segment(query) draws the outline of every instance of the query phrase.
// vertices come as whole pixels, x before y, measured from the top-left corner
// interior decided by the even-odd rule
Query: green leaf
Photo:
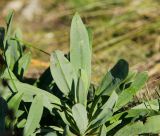
[[[43,105],[48,109],[51,111],[53,110],[51,109],[55,106],[52,104],[61,105],[60,99],[58,98],[54,95],[44,90],[38,88],[34,86],[28,84],[22,83],[18,81],[13,80],[15,81],[14,82],[18,91],[19,92],[23,93],[23,100],[26,102],[32,102],[34,94],[35,95],[39,95],[43,96]],[[13,85],[11,81],[8,82],[12,90],[13,89],[14,91]]]
[[[90,112],[89,118],[90,117],[91,117],[94,112],[95,112],[97,104],[98,104],[102,95],[106,95],[110,96],[114,90],[116,90],[119,86],[126,78],[128,74],[129,68],[128,64],[125,60],[121,59],[122,60],[119,60],[115,66],[108,72],[107,73],[103,79],[102,80],[99,87],[97,89],[95,93],[96,95],[91,107]],[[106,100],[107,102],[107,99]]]
[[[99,109],[98,108],[95,114],[94,114],[90,123],[89,124],[89,130],[92,129],[96,128],[104,124],[108,118],[109,119],[113,114],[114,113],[110,110],[112,109],[106,108],[101,109],[103,108]]]
[[[158,115],[158,112],[155,112],[155,111],[151,109],[144,108],[142,109],[133,109],[127,110],[123,112],[117,113],[119,114],[116,114],[107,120],[106,119],[106,123],[108,121],[110,121],[110,123],[114,123],[120,120],[125,119],[123,120],[130,118],[130,119],[133,118],[133,119],[138,118],[141,116],[149,116]]]
[[[19,28],[18,27],[15,31],[12,39],[13,39],[17,42],[19,49],[20,56],[22,56],[24,52],[25,48],[24,50],[24,45],[26,45],[21,42],[22,38],[23,38],[21,29]],[[18,39],[18,40],[17,41],[17,39]]]
[[[14,74],[10,69],[5,69],[4,73],[2,74],[1,79],[13,80],[18,80],[16,76]],[[12,79],[11,78],[12,76]],[[16,91],[16,90],[15,89],[15,91]]]
[[[13,10],[9,10],[8,14],[5,19],[5,20],[8,27],[11,23],[14,13],[14,11]]]
[[[51,62],[50,60],[51,64],[50,63],[51,72],[52,76],[58,87],[65,95],[68,95],[71,90],[72,85],[73,81],[76,83],[76,75],[73,68],[72,67],[71,63],[65,58],[63,53],[59,51],[55,51],[51,56]]]
[[[111,130],[113,129],[122,122],[122,120],[118,120],[118,121],[111,124],[107,127],[106,126],[105,130],[107,133]]]
[[[105,108],[113,109],[114,106],[118,99],[118,96],[116,92],[114,90],[111,95],[107,101],[102,107],[102,109]]]
[[[152,133],[156,134],[160,133],[160,126],[159,128],[160,124],[160,115],[155,115],[157,116],[148,117],[146,121],[145,120],[144,125],[142,130],[143,132],[141,133]]]
[[[140,121],[134,122],[136,123],[131,123],[125,126],[117,132],[114,136],[134,136],[140,134],[145,134],[149,133],[156,134],[160,133],[160,115],[156,115],[158,116],[154,116],[146,118],[146,121],[144,122]]]
[[[17,115],[18,118],[26,112],[22,110],[18,110]]]
[[[15,38],[19,39],[20,40],[24,39],[23,38],[23,36],[22,32],[20,28],[16,28],[15,32],[14,33]],[[20,43],[20,48],[24,47],[23,46],[22,43],[18,42]]]
[[[82,21],[77,12],[73,17],[71,25],[70,40],[70,58],[71,62],[75,69],[77,73],[77,75],[80,69],[84,69],[86,72],[88,76],[88,83],[90,83],[91,73],[91,52],[89,38],[87,30]],[[89,88],[89,85],[88,86]]]
[[[77,136],[75,135],[69,130],[69,127],[68,124],[65,128],[63,135],[64,136]]]
[[[158,112],[159,110],[159,99],[155,99],[148,101],[144,101],[144,102],[138,105],[137,105],[131,109],[149,109],[154,110]]]
[[[45,135],[46,136],[57,136],[56,132],[50,132]]]
[[[43,111],[43,99],[42,95],[39,95],[35,96],[35,97],[30,108],[26,123],[24,129],[24,134],[25,136],[29,136],[32,135],[32,134],[39,125],[39,121],[40,122]]]
[[[98,135],[99,136],[106,136],[106,129],[105,125],[102,125],[100,129],[100,131]]]
[[[7,30],[6,31],[4,40],[3,45],[4,47],[2,48],[6,49],[6,43],[9,38],[11,30],[12,24],[12,20],[14,15],[14,11],[12,10],[11,9],[8,13],[7,17],[6,18]]]
[[[71,126],[70,121],[71,120],[67,120],[67,117],[65,112],[58,111],[59,114],[61,118],[66,125]]]
[[[13,113],[18,113],[18,109],[21,101],[22,99],[23,93],[19,92],[16,94],[9,100],[8,105],[9,109],[11,109],[15,112]]]
[[[18,128],[24,128],[24,127],[26,123],[26,119],[22,119],[17,125]]]
[[[127,83],[133,81],[136,75],[137,75],[137,71],[129,71],[128,75],[124,81],[123,82]]]
[[[11,70],[13,70],[15,65],[19,58],[20,57],[19,46],[15,40],[9,40],[7,41],[8,47],[5,53],[6,57],[7,61],[6,59],[7,63],[7,64]]]
[[[121,135],[126,136],[134,136],[142,132],[142,130],[141,130],[143,126],[143,122],[137,122],[133,124],[130,124],[119,130],[114,136],[123,136]]]
[[[77,103],[81,103],[82,104],[86,107],[87,103],[88,87],[87,89],[87,73],[86,75],[85,71],[81,70],[80,73],[80,77],[78,81],[77,88]]]
[[[31,52],[28,52],[26,53],[19,59],[18,64],[18,74],[22,76],[20,77],[22,77],[24,73],[25,73],[29,66],[31,59]]]
[[[79,130],[81,135],[83,135],[87,129],[88,123],[87,111],[86,111],[85,107],[81,104],[75,104],[72,108],[72,114],[77,126]]]
[[[124,60],[119,60],[115,66],[108,72],[107,73],[101,82],[101,84],[100,85],[96,91],[96,95],[104,94],[106,95],[110,95],[114,89],[115,90],[118,87],[123,80],[127,77],[129,69],[128,63]]]
[[[55,131],[61,133],[63,133],[64,129],[63,131],[63,128],[55,126],[48,126],[51,128]]]
[[[141,73],[137,74],[137,75],[134,80],[130,87],[122,91],[122,92],[119,96],[118,100],[116,104],[115,109],[116,110],[120,109],[122,107],[132,100],[132,99],[137,92],[140,91],[145,84],[148,78],[148,76],[146,72]]]
[[[71,128],[77,133],[79,133],[77,129],[77,127],[73,118],[71,112],[67,111],[62,111],[64,112],[58,112],[60,115],[65,124],[69,126]],[[69,108],[69,110],[70,110],[70,109]]]

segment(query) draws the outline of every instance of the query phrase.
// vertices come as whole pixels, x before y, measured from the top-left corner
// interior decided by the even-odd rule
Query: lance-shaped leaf
[[[64,130],[63,135],[64,136],[77,136],[75,135],[69,130],[69,126],[67,124]]]
[[[46,136],[57,136],[56,132],[50,132],[45,135]]]
[[[22,83],[18,81],[14,80],[14,83],[16,87],[18,92],[23,93],[23,100],[26,102],[31,102],[33,100],[33,96],[36,95],[42,95],[43,97],[43,106],[44,106],[51,111],[53,110],[51,109],[55,106],[52,104],[61,105],[60,99],[54,95],[44,90],[38,88],[34,86],[28,84]],[[14,87],[11,81],[8,81],[8,83],[10,87],[10,89],[12,89],[15,93]]]
[[[19,59],[18,64],[18,74],[22,76],[23,76],[24,72],[26,72],[27,68],[28,69],[31,59],[31,52],[28,52],[26,53]]]
[[[116,92],[114,90],[111,95],[107,101],[102,107],[102,110],[104,108],[108,108],[113,109],[114,106],[118,99],[118,96]]]
[[[39,95],[35,96],[35,97],[30,108],[26,123],[24,130],[24,134],[25,136],[29,136],[32,135],[35,130],[39,125],[39,121],[40,122],[43,111],[43,99],[42,95]]]
[[[51,72],[52,76],[58,87],[65,95],[68,95],[71,90],[72,84],[76,79],[76,75],[73,68],[72,67],[71,63],[65,58],[63,53],[59,51],[55,51],[51,56],[50,64]]]
[[[121,112],[117,114],[116,114],[110,118],[108,119],[110,120],[105,120],[107,121],[105,122],[110,121],[110,123],[114,123],[118,121],[119,120],[132,118],[136,119],[142,116],[147,116],[145,115],[149,116],[158,115],[158,111],[156,114],[155,110],[144,108],[142,109],[132,109],[122,112]]]
[[[106,108],[101,109],[103,108],[99,109],[97,109],[97,110],[93,116],[91,122],[89,124],[89,130],[92,129],[96,128],[104,124],[108,118],[109,119],[113,114],[114,113],[110,110],[112,109]]]
[[[80,75],[77,85],[77,94],[76,92],[77,96],[77,103],[80,103],[83,104],[86,108],[87,102],[88,88],[87,87],[88,83],[86,82],[88,81],[86,72],[83,70],[80,71]]]
[[[106,128],[105,130],[108,134],[109,131],[113,129],[117,126],[123,121],[121,120],[119,120],[111,124],[107,127]]]
[[[7,14],[5,21],[6,19],[7,29],[6,30],[4,39],[3,44],[4,47],[2,48],[6,49],[6,45],[7,41],[9,38],[11,30],[13,17],[14,16],[14,12],[15,11],[11,10],[8,12],[8,16]]]
[[[7,79],[11,80],[11,76],[13,80],[17,80],[17,78],[14,74],[10,69],[5,69],[1,77],[3,79]],[[16,91],[16,90],[15,89],[15,91]]]
[[[24,128],[24,127],[26,123],[26,119],[23,119],[17,123],[17,127],[20,128]]]
[[[9,100],[8,105],[9,109],[12,109],[16,115],[18,113],[18,109],[21,101],[22,99],[23,93],[19,92],[16,94]]]
[[[160,132],[160,115],[155,115],[157,116],[154,116],[146,118],[147,119],[143,122],[144,121],[138,121],[134,123],[131,123],[125,126],[117,132],[114,136],[133,136],[141,134],[148,134],[146,133],[159,134]]]
[[[98,135],[99,136],[106,136],[106,126],[104,125],[102,125],[100,129],[100,131]]]
[[[124,106],[125,105],[132,100],[132,99],[137,92],[140,91],[145,84],[148,78],[148,76],[146,72],[141,73],[137,74],[137,76],[136,76],[134,81],[133,82],[130,87],[122,91],[123,92],[119,95],[118,100],[115,107],[116,107],[115,109],[117,110]]]
[[[83,135],[87,129],[88,123],[88,121],[87,112],[85,108],[82,104],[77,104],[73,106],[72,109],[72,114],[77,126],[79,130],[81,135]]]
[[[102,95],[108,95],[110,96],[114,90],[116,90],[119,86],[126,78],[128,74],[129,68],[128,64],[125,60],[121,59],[122,60],[119,60],[115,66],[108,72],[107,73],[103,79],[102,80],[99,87],[98,88],[95,93],[96,95],[95,99],[91,107],[90,113],[90,117],[96,109],[95,107],[96,107]],[[106,100],[107,102],[107,99]]]
[[[8,47],[5,53],[7,61],[7,63],[10,69],[13,70],[14,67],[20,56],[19,47],[18,43],[14,40],[7,40],[8,46]]]
[[[149,109],[157,111],[157,112],[160,111],[159,108],[160,108],[159,99],[155,99],[148,101],[144,101],[144,102],[138,105],[137,105],[131,109]]]
[[[127,77],[129,69],[128,63],[124,60],[120,59],[122,60],[119,60],[115,66],[106,74],[101,83],[96,92],[96,95],[102,94],[109,95],[111,94],[113,90],[117,88],[123,80]]]
[[[71,25],[70,40],[70,58],[71,62],[75,69],[78,74],[79,70],[79,69],[83,69],[87,72],[88,78],[89,83],[90,83],[91,73],[91,52],[89,38],[87,30],[77,12],[73,17]],[[89,88],[89,85],[88,86]]]

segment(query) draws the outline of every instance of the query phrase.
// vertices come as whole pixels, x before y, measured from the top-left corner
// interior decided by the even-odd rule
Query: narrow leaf
[[[128,63],[124,60],[119,60],[115,66],[108,72],[107,73],[101,82],[101,83],[96,92],[96,95],[98,95],[102,93],[106,95],[110,95],[114,89],[116,89],[121,82],[127,77],[129,69]]]
[[[65,128],[63,135],[64,136],[77,136],[75,135],[69,130],[69,127],[68,124]]]
[[[89,128],[92,129],[96,128],[104,124],[108,118],[109,119],[113,114],[114,113],[110,110],[112,109],[106,108],[102,109],[98,109],[94,115],[89,125]]]
[[[9,100],[8,105],[9,109],[12,109],[16,115],[18,113],[18,109],[21,101],[22,99],[23,93],[19,92],[16,94]]]
[[[130,87],[122,91],[122,92],[119,96],[118,100],[116,104],[116,110],[120,109],[122,107],[128,103],[128,102],[132,100],[133,96],[139,91],[140,91],[145,84],[148,78],[148,76],[146,72],[141,73],[137,74],[137,75],[134,80]]]
[[[24,128],[24,127],[26,123],[26,119],[22,119],[19,123],[18,121],[17,127],[20,128]]]
[[[117,132],[114,136],[133,136],[141,134],[148,134],[146,133],[159,134],[160,132],[160,115],[155,115],[157,116],[154,116],[146,118],[146,121],[144,122],[140,121],[133,123],[131,123],[125,126]]]
[[[25,136],[29,136],[32,135],[32,134],[38,126],[43,112],[43,99],[42,95],[39,95],[35,96],[35,97],[30,108],[29,113],[28,115],[26,125],[25,123],[24,134]]]
[[[79,69],[83,69],[87,72],[88,78],[88,83],[90,83],[91,73],[91,52],[89,38],[87,30],[82,21],[77,12],[73,17],[71,25],[70,40],[70,56],[71,62],[75,69],[78,74]]]
[[[59,51],[55,51],[51,56],[51,64],[50,69],[51,67],[51,72],[52,76],[56,83],[59,89],[66,95],[68,95],[71,90],[72,84],[75,79],[76,81],[76,75],[74,71],[70,62],[65,58],[63,53]]]
[[[31,52],[28,52],[26,53],[19,59],[18,64],[18,74],[22,76],[23,76],[24,72],[25,73],[29,66],[31,59]]]
[[[87,103],[87,97],[88,93],[87,82],[88,81],[87,78],[87,73],[86,75],[85,71],[81,70],[80,73],[80,77],[78,81],[77,88],[77,103],[81,103],[82,104],[86,107]]]
[[[56,132],[50,132],[45,135],[46,136],[57,136]]]
[[[52,104],[61,105],[60,99],[54,95],[44,90],[38,88],[34,86],[28,84],[22,83],[18,81],[14,80],[14,82],[18,91],[19,92],[23,93],[23,100],[26,102],[32,102],[33,100],[33,96],[38,95],[44,96],[43,97],[43,105],[48,109],[51,111],[53,110],[51,109],[55,106]],[[11,81],[8,82],[12,90],[13,89],[14,91],[13,85]]]
[[[101,129],[100,127],[100,131],[98,135],[99,136],[106,136],[106,126],[104,125],[102,125]]]
[[[8,40],[7,42],[8,46],[7,50],[5,52],[7,64],[10,69],[13,70],[15,65],[19,58],[20,57],[19,46],[15,40]]]
[[[6,45],[7,41],[9,38],[11,31],[12,24],[12,20],[14,15],[14,11],[12,10],[11,9],[8,13],[8,15],[6,17],[7,30],[6,31],[4,40],[3,45],[4,47],[2,48],[6,49]]]
[[[116,92],[114,90],[111,95],[107,101],[102,107],[102,109],[105,108],[113,109],[114,106],[118,99],[118,96]]]
[[[77,104],[73,106],[72,110],[72,114],[78,128],[80,132],[80,134],[82,134],[83,135],[87,129],[88,123],[87,111],[86,111],[85,107],[81,104]]]

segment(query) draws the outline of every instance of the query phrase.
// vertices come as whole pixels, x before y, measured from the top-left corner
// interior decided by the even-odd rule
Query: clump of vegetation
[[[92,46],[92,38],[91,31],[85,27],[78,13],[75,14],[72,21],[70,35],[70,54],[65,55],[60,51],[55,51],[51,54],[50,67],[41,75],[39,79],[36,79],[31,82],[24,78],[24,74],[28,68],[31,58],[31,53],[24,44],[19,31],[17,31],[13,34],[11,34],[11,27],[13,15],[12,10],[6,18],[7,28],[0,28],[0,47],[2,51],[1,57],[0,78],[2,81],[0,103],[0,134],[22,135],[26,136],[35,135],[58,136],[92,136],[102,136],[109,135],[122,136],[145,134],[156,134],[160,132],[160,116],[159,114],[160,108],[159,100],[154,100],[141,103],[134,106],[128,106],[133,100],[134,95],[143,88],[148,78],[147,73],[146,72],[136,73],[138,72],[129,71],[128,63],[122,59],[118,61],[112,69],[107,72],[98,87],[91,84],[91,68]]]

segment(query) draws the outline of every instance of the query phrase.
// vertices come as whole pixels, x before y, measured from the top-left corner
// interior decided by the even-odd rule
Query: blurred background
[[[109,68],[111,68],[118,59],[123,58],[129,62],[131,68],[140,71],[145,70],[149,71],[150,79],[147,85],[148,91],[147,93],[155,93],[154,90],[158,88],[160,75],[160,11],[160,0],[0,0],[0,25],[5,26],[4,19],[9,9],[15,9],[14,25],[14,29],[21,29],[23,35],[23,39],[34,46],[50,53],[57,49],[62,50],[67,53],[69,49],[69,35],[71,20],[75,12],[78,11],[82,18],[85,24],[91,28],[93,32],[93,41],[92,78],[95,85],[99,81]],[[45,68],[49,66],[49,58],[50,57],[34,49],[33,48],[32,53],[33,58],[28,75],[28,76],[35,77],[39,75]]]

